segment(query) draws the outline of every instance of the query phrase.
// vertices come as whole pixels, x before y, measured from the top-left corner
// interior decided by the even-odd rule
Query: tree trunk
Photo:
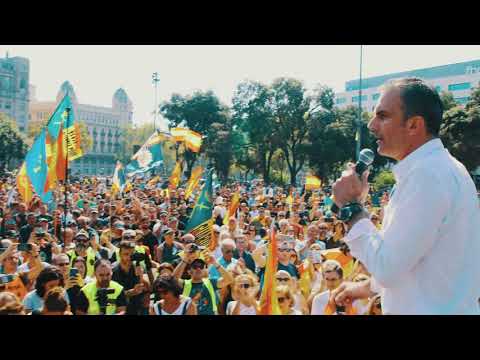
[[[269,174],[270,176],[271,161],[274,152],[270,150],[269,154],[268,155],[266,167],[266,171],[267,177],[265,178],[265,182],[268,186],[270,183],[270,179]]]

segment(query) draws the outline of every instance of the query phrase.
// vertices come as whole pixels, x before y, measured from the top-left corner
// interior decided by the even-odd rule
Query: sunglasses
[[[193,265],[192,268],[193,269],[197,270],[199,269],[203,270],[204,269],[204,265],[196,264],[197,265]]]
[[[281,303],[286,302],[284,301],[289,300],[289,298],[285,297],[278,297],[278,302]]]
[[[124,236],[125,241],[126,240],[130,240],[135,239],[135,236]]]
[[[291,250],[288,248],[282,248],[278,249],[280,252],[288,252]]]
[[[242,284],[239,284],[239,287],[245,289],[247,289],[251,287],[251,285],[246,283]]]
[[[69,266],[69,263],[61,263],[57,265],[60,266],[62,267],[65,266]]]
[[[275,279],[279,282],[287,282],[291,279],[287,278],[277,278]]]

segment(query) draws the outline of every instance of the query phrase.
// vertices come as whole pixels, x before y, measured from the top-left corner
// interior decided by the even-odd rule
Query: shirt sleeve
[[[446,192],[440,186],[441,182],[426,170],[416,170],[406,178],[402,195],[394,198],[395,202],[390,204],[388,210],[391,214],[392,220],[383,231],[378,231],[370,220],[364,218],[355,224],[345,238],[351,250],[352,255],[359,259],[382,287],[394,287],[401,281],[402,275],[412,270],[429,251],[433,245],[449,208],[449,202]]]

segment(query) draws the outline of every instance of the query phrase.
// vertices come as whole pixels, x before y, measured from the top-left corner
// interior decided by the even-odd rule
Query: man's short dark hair
[[[59,284],[62,288],[64,285],[64,280],[63,275],[58,268],[53,266],[50,266],[43,269],[39,274],[36,280],[35,288],[36,292],[39,297],[43,298],[45,294],[45,286],[47,282],[55,280],[59,280]]]
[[[386,84],[386,88],[390,88],[394,87],[399,89],[403,105],[404,120],[414,116],[420,116],[424,118],[425,123],[428,133],[436,137],[438,136],[443,114],[443,104],[439,95],[434,89],[421,79],[412,77],[414,78],[409,78],[395,79],[390,81]]]
[[[111,269],[111,262],[109,260],[105,259],[97,259],[94,265],[94,272],[96,272],[97,268],[100,266],[109,266]]]

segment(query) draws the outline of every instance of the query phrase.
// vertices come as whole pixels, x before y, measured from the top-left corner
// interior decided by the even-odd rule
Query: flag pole
[[[66,152],[65,156],[66,160],[65,167],[65,171],[64,192],[65,203],[64,210],[64,232],[63,237],[65,242],[66,229],[67,215],[68,211],[68,207],[67,203],[68,199],[68,161],[69,163],[68,156],[68,132],[67,130],[65,138],[66,144]],[[67,117],[65,123],[68,127],[69,122],[70,112],[72,110],[68,106],[65,110],[67,114]],[[62,126],[61,130],[63,133],[64,129]]]

